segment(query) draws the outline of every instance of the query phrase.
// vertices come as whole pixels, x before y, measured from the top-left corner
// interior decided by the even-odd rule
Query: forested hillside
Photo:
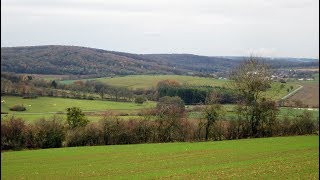
[[[147,74],[155,74],[159,73],[170,74],[175,74],[180,73],[183,71],[171,67],[162,65],[154,61],[145,61],[115,54],[107,51],[96,49],[72,46],[35,46],[33,47],[25,47],[1,48],[1,70],[5,72],[25,73],[44,74],[62,74],[85,75],[91,75],[108,76],[117,75],[140,74],[146,73]]]
[[[123,75],[148,74],[199,74],[222,73],[226,72],[231,68],[239,64],[243,57],[215,57],[201,56],[189,54],[135,54],[103,50],[91,48],[72,46],[63,46],[52,45],[48,46],[16,47],[5,47],[1,48],[1,71],[8,72],[36,74],[49,74],[72,75],[84,75],[98,77],[106,76]],[[280,58],[276,59],[266,59],[266,62],[270,64],[273,68],[301,67],[318,66],[319,61],[315,59],[303,59],[305,60],[290,58]]]

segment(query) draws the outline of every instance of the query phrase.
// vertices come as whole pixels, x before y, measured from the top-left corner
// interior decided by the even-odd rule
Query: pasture
[[[87,79],[88,80],[95,80],[109,84],[114,86],[131,88],[132,89],[139,89],[137,88],[147,89],[156,88],[156,86],[158,82],[163,80],[170,79],[175,80],[182,84],[186,84],[200,86],[224,86],[226,81],[227,80],[224,80],[209,78],[192,76],[176,75],[128,75],[130,76],[117,77],[113,77],[115,78],[108,77],[92,79]],[[65,81],[58,81],[61,83],[72,83],[76,80],[67,80]]]
[[[1,103],[1,112],[15,112],[8,109],[16,104],[24,105],[28,109],[22,113],[37,113],[64,112],[66,108],[75,106],[80,108],[84,111],[95,111],[116,110],[133,110],[140,109],[148,107],[152,107],[155,103],[150,101],[146,102],[142,105],[139,105],[132,102],[117,102],[111,101],[93,100],[71,99],[64,98],[46,97],[39,97],[35,99],[24,99],[20,97],[14,96],[4,96],[0,98],[5,101]]]
[[[278,100],[285,96],[289,93],[293,91],[299,87],[299,85],[295,83],[289,83],[283,84],[278,82],[274,82],[271,84],[271,88],[264,92],[265,97],[269,98],[276,101],[277,100]],[[287,91],[289,88],[289,92]],[[292,90],[291,88],[292,86]]]
[[[28,122],[32,122],[39,119],[44,118],[49,118],[55,116],[59,119],[65,119],[66,115],[61,113],[66,113],[66,108],[74,106],[80,107],[87,115],[86,115],[90,121],[98,121],[103,117],[103,113],[107,111],[115,114],[113,115],[118,115],[119,118],[124,120],[133,119],[131,118],[138,119],[143,117],[136,115],[141,109],[146,108],[155,107],[156,103],[151,101],[145,102],[142,106],[134,103],[118,102],[95,100],[86,100],[68,99],[62,98],[44,97],[40,97],[36,99],[24,99],[20,97],[12,96],[3,96],[2,99],[6,103],[2,103],[1,110],[3,112],[7,112],[10,114],[2,114],[0,119],[4,120],[9,119],[13,115],[17,118],[21,118]],[[300,114],[308,108],[302,109],[282,107],[280,108],[279,117],[281,118],[285,116],[292,118]],[[236,115],[234,111],[234,105],[226,104],[224,106],[226,110],[225,118],[228,119],[234,118]],[[9,108],[16,104],[23,104],[28,110],[21,112],[10,111]],[[188,118],[194,119],[195,118],[201,118],[201,113],[196,111],[192,111],[187,114]],[[319,109],[315,109],[311,111],[314,117],[319,117]],[[187,106],[187,110],[195,106]]]
[[[136,89],[140,88],[143,89],[147,89],[156,88],[157,82],[168,79],[175,80],[183,84],[187,84],[193,86],[209,86],[213,87],[217,86],[222,87],[229,87],[230,80],[217,79],[211,78],[191,76],[175,75],[129,75],[131,76],[117,77],[112,78],[110,77],[91,79],[81,79],[84,80],[95,80],[115,86],[121,87],[125,87],[131,89]],[[298,83],[294,82],[289,82],[284,84],[277,82],[273,82],[270,89],[264,94],[274,100],[277,100],[289,93],[286,89],[290,89],[290,92],[299,87]],[[59,83],[65,83],[67,84],[72,83],[76,80],[67,80],[65,81],[59,81]],[[291,85],[293,89],[290,88]]]
[[[1,112],[7,112],[10,114],[1,114],[1,119],[5,119],[9,118],[13,115],[21,118],[28,121],[33,121],[42,118],[47,118],[51,117],[55,115],[59,118],[65,118],[65,115],[61,114],[66,112],[66,108],[75,106],[81,108],[85,112],[95,112],[114,111],[118,113],[137,113],[140,109],[147,108],[155,106],[155,102],[149,101],[146,102],[142,105],[136,104],[132,102],[119,102],[96,100],[86,100],[72,99],[49,97],[39,97],[35,99],[24,99],[20,97],[14,96],[2,96],[1,99]],[[16,104],[23,105],[28,109],[26,111],[20,112],[12,111],[8,109]],[[88,115],[89,120],[94,121],[101,119],[101,117],[93,115]]]
[[[292,137],[281,137],[249,139],[222,141],[189,143],[171,143],[101,146],[79,147],[5,152],[1,152],[1,159],[3,163],[1,177],[3,179],[77,179],[81,178],[102,179],[112,179],[116,178],[125,179],[217,179],[225,178],[246,179],[318,179],[319,173],[319,163],[318,159],[319,155],[319,136],[294,136]]]

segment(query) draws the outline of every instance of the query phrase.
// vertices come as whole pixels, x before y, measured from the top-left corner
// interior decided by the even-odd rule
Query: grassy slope
[[[120,118],[122,119],[139,118],[139,116],[132,116],[132,114],[136,114],[139,109],[155,106],[155,102],[148,102],[142,105],[138,105],[133,103],[126,103],[105,101],[93,100],[95,101],[87,100],[81,100],[69,99],[46,97],[40,97],[36,99],[23,99],[20,97],[9,96],[5,96],[1,98],[7,102],[1,104],[1,111],[9,112],[11,114],[2,114],[0,118],[4,120],[10,118],[13,113],[15,117],[19,117],[30,122],[37,120],[41,118],[48,118],[54,115],[63,119],[65,119],[67,115],[55,114],[49,112],[56,112],[60,111],[65,112],[65,108],[73,106],[81,107],[85,111],[90,111],[112,110],[116,112],[130,113],[130,116],[121,116]],[[280,108],[279,116],[281,117],[286,116],[293,117],[304,112],[300,109],[286,108]],[[9,107],[13,106],[15,104],[23,104],[27,107],[27,111],[23,112],[17,112],[9,111]],[[233,111],[234,105],[224,105],[227,111],[226,118],[236,117]],[[91,121],[97,121],[101,119],[101,116],[97,115],[87,115],[88,119]],[[189,118],[200,118],[200,112],[189,112]],[[319,111],[311,111],[315,117],[319,117]],[[40,113],[38,114],[27,114],[29,113]]]
[[[2,165],[2,179],[69,179],[88,178],[99,179],[114,178],[133,179],[168,178],[191,179],[235,178],[248,179],[274,178],[285,179],[299,178],[306,179],[317,179],[319,174],[318,172],[319,164],[318,158],[319,136],[297,136],[295,137],[284,137],[252,139],[212,142],[188,143],[149,144],[135,145],[124,145],[68,148],[23,151],[17,152],[7,152],[1,153]]]
[[[55,112],[62,111],[64,112],[66,108],[75,106],[80,108],[84,111],[95,111],[104,110],[111,109],[109,110],[115,109],[119,110],[121,109],[126,110],[139,109],[152,106],[155,102],[147,102],[142,105],[138,105],[134,103],[128,102],[115,102],[111,101],[91,100],[65,99],[67,98],[42,97],[34,99],[22,99],[21,97],[9,96],[4,96],[0,98],[7,103],[1,103],[1,111],[10,112],[9,108],[16,104],[22,104],[28,109],[23,113],[38,113]]]
[[[150,101],[146,102],[142,105],[138,105],[134,103],[105,101],[95,100],[85,100],[69,99],[49,97],[40,97],[36,99],[22,99],[21,97],[9,96],[4,96],[0,98],[7,103],[1,103],[1,112],[8,112],[11,114],[2,114],[0,119],[5,119],[10,118],[13,113],[15,117],[20,117],[28,121],[33,121],[42,118],[48,118],[53,116],[55,112],[66,112],[66,108],[75,106],[79,107],[84,111],[95,111],[114,110],[118,112],[124,112],[128,113],[137,111],[142,108],[151,107],[155,106],[155,102]],[[18,112],[10,111],[9,108],[16,104],[22,104],[28,109],[23,112]],[[101,117],[93,116],[88,116],[89,120],[94,121],[101,119]],[[58,114],[57,117],[65,118],[65,115]],[[38,114],[27,114],[29,113],[40,113]]]
[[[169,79],[176,80],[181,83],[186,84],[197,86],[224,86],[228,87],[228,80],[222,80],[210,78],[198,77],[192,76],[170,75],[133,75],[129,76],[110,78],[111,77],[104,78],[90,79],[92,80],[96,80],[116,86],[123,87],[131,88],[133,89],[142,88],[146,89],[155,88],[158,82],[162,80]],[[284,84],[285,88],[280,89],[281,83],[276,82],[272,84],[272,88],[267,91],[266,95],[272,99],[277,100],[288,94],[287,89],[292,85],[294,90],[299,87],[297,83],[288,83]],[[72,79],[67,81],[59,81],[62,83],[73,83]]]
[[[132,75],[128,76],[111,78],[109,77],[104,78],[90,79],[92,80],[96,80],[110,84],[115,86],[132,88],[133,89],[142,88],[146,89],[150,89],[153,87],[155,88],[158,82],[162,80],[171,79],[177,80],[178,82],[183,83],[187,83],[191,85],[206,85],[210,86],[213,85],[217,86],[221,86],[225,84],[225,80],[220,80],[211,78],[197,77],[192,76],[174,75]],[[59,82],[66,83],[71,83],[74,81],[72,80],[68,80],[66,81],[61,81]]]

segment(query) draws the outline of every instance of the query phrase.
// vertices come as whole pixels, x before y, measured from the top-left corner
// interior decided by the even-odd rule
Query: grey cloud
[[[142,53],[170,53],[179,52],[209,55],[247,55],[248,51],[256,51],[265,55],[281,56],[318,57],[318,46],[319,28],[318,17],[319,9],[317,0],[187,0],[134,0],[37,0],[2,0],[1,14],[2,36],[1,46],[37,45],[42,44],[68,44],[88,46],[106,49]]]

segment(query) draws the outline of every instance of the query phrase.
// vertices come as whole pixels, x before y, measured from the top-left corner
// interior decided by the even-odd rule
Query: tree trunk
[[[209,130],[211,123],[209,122],[207,122],[205,134],[205,140],[208,141]]]

